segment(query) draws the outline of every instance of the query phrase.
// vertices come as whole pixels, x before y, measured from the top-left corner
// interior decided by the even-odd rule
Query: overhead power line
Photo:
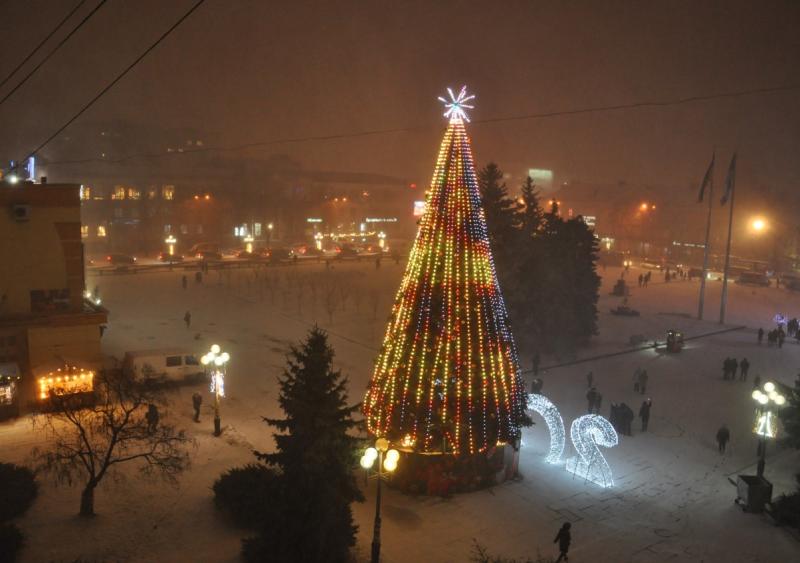
[[[58,44],[12,89],[0,101],[0,106],[4,103],[36,73],[74,34],[88,22],[91,18],[108,0],[101,0]]]
[[[199,0],[187,11],[166,31],[126,68],[64,124],[28,154],[25,160],[33,156],[48,144],[75,121],[101,98],[134,68],[152,51],[177,28],[196,10],[206,1],[204,0]]]
[[[430,130],[435,126],[417,126],[410,127],[367,130],[358,132],[298,137],[287,137],[228,146],[205,147],[167,153],[136,153],[113,159],[92,157],[83,159],[52,161],[47,165],[74,164],[96,162],[117,163],[140,158],[160,158],[191,154],[211,152],[233,152],[276,145],[349,139],[372,136]],[[637,102],[600,106],[491,118],[472,120],[472,124],[486,124],[551,118],[555,117],[653,107],[662,107],[682,105],[712,100],[791,91],[800,89],[800,84],[757,88],[731,91],[714,94],[698,95],[670,100]],[[46,141],[51,141],[58,133]]]
[[[45,36],[43,40],[16,66],[0,83],[0,88],[2,88],[11,78],[18,71],[32,58],[45,43],[47,43],[85,2],[85,0],[80,0],[68,14],[53,28],[51,32]]]

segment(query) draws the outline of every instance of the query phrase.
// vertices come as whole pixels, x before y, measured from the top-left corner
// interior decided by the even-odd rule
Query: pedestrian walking
[[[726,357],[723,361],[723,379],[727,381],[730,371],[730,362],[731,358],[730,357]]]
[[[747,358],[743,358],[739,365],[740,371],[740,381],[746,381],[747,379],[750,364]]]
[[[718,444],[718,449],[721,454],[725,454],[726,446],[730,438],[730,433],[726,425],[724,423],[719,429],[716,435],[716,439]]]
[[[561,561],[568,561],[568,553],[571,542],[571,523],[567,522],[562,525],[555,538],[553,543],[558,543],[560,553],[555,563],[559,563]]]
[[[377,257],[375,261],[375,268],[376,270],[380,269],[381,265],[381,258],[379,257]]]
[[[643,274],[639,274],[638,279],[638,286],[640,289],[643,285],[644,278]]]
[[[589,389],[586,395],[587,400],[588,404],[588,413],[593,413],[596,401],[597,395],[596,389],[593,387]]]
[[[637,367],[634,372],[633,382],[633,386],[634,392],[639,392],[642,369],[641,367]]]
[[[145,416],[147,424],[147,431],[150,435],[156,431],[159,420],[159,415],[158,410],[155,404],[148,404],[148,409]]]
[[[191,315],[190,311],[187,310],[183,318],[187,329],[190,328],[191,320]]]
[[[652,400],[649,398],[642,403],[639,413],[639,416],[641,420],[641,428],[642,432],[647,432],[648,426],[650,416],[650,412],[652,404]]]
[[[593,372],[591,371],[589,372],[588,372],[586,376],[587,382],[587,388],[592,388],[593,386]]]
[[[764,329],[759,327],[757,335],[758,343],[760,345],[762,344],[764,335]]]
[[[632,422],[634,418],[634,414],[632,409],[625,403],[620,403],[620,412],[622,421],[623,434],[628,436],[632,436]]]
[[[738,362],[735,358],[731,358],[730,364],[730,368],[729,373],[731,381],[735,381],[738,368]]]
[[[188,281],[187,277],[188,276],[184,275],[182,277],[182,287],[185,291],[187,289]]]
[[[640,375],[639,386],[639,390],[642,395],[645,394],[648,380],[648,375],[647,370],[642,370]]]
[[[195,392],[192,396],[192,401],[194,412],[194,421],[199,422],[200,409],[202,404],[202,397],[199,392]]]
[[[195,282],[198,283],[202,283],[202,279],[203,275],[201,271],[197,271],[195,275]]]

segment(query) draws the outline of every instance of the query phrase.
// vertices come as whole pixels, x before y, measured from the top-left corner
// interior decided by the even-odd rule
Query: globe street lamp
[[[396,469],[399,458],[399,452],[394,449],[389,449],[389,442],[384,438],[378,438],[375,443],[375,447],[371,447],[366,449],[360,461],[361,466],[368,470],[373,467],[375,461],[378,460],[376,479],[377,477],[377,486],[376,507],[371,555],[371,563],[379,563],[380,555],[380,538],[381,518],[380,514],[381,496],[381,484],[382,480],[387,478],[389,473],[393,472]]]
[[[224,389],[224,385],[225,367],[231,356],[226,352],[221,352],[220,345],[214,344],[208,353],[201,358],[201,363],[205,366],[210,366],[211,373],[210,376],[210,391],[215,395],[214,412],[214,435],[218,437],[221,433],[221,424],[219,412],[220,398],[225,396]]]
[[[776,391],[776,387],[773,382],[769,381],[763,385],[763,391],[759,389],[755,389],[752,393],[752,398],[757,402],[756,413],[756,420],[753,432],[759,436],[757,454],[759,458],[757,469],[757,477],[763,477],[765,463],[766,447],[766,439],[775,437],[777,432],[774,411],[783,406],[786,401],[785,397]]]

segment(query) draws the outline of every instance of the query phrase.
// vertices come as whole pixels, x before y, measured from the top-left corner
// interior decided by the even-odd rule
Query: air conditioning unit
[[[13,204],[12,207],[12,215],[15,221],[22,222],[30,220],[31,210],[31,206],[24,204]]]

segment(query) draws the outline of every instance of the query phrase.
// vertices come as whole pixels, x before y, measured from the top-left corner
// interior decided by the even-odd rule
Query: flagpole
[[[710,250],[710,232],[712,212],[714,180],[713,179],[713,168],[709,184],[708,205],[707,220],[705,237],[704,256],[701,281],[700,290],[698,310],[698,319],[703,320],[705,289],[708,269],[708,265]],[[712,163],[716,160],[712,157]]]
[[[730,189],[730,203],[728,234],[727,238],[725,260],[723,278],[723,282],[719,323],[724,325],[727,300],[727,287],[729,270],[732,229],[734,205],[735,193],[735,168],[732,172],[729,168],[728,176],[729,175],[728,181],[731,182]]]

